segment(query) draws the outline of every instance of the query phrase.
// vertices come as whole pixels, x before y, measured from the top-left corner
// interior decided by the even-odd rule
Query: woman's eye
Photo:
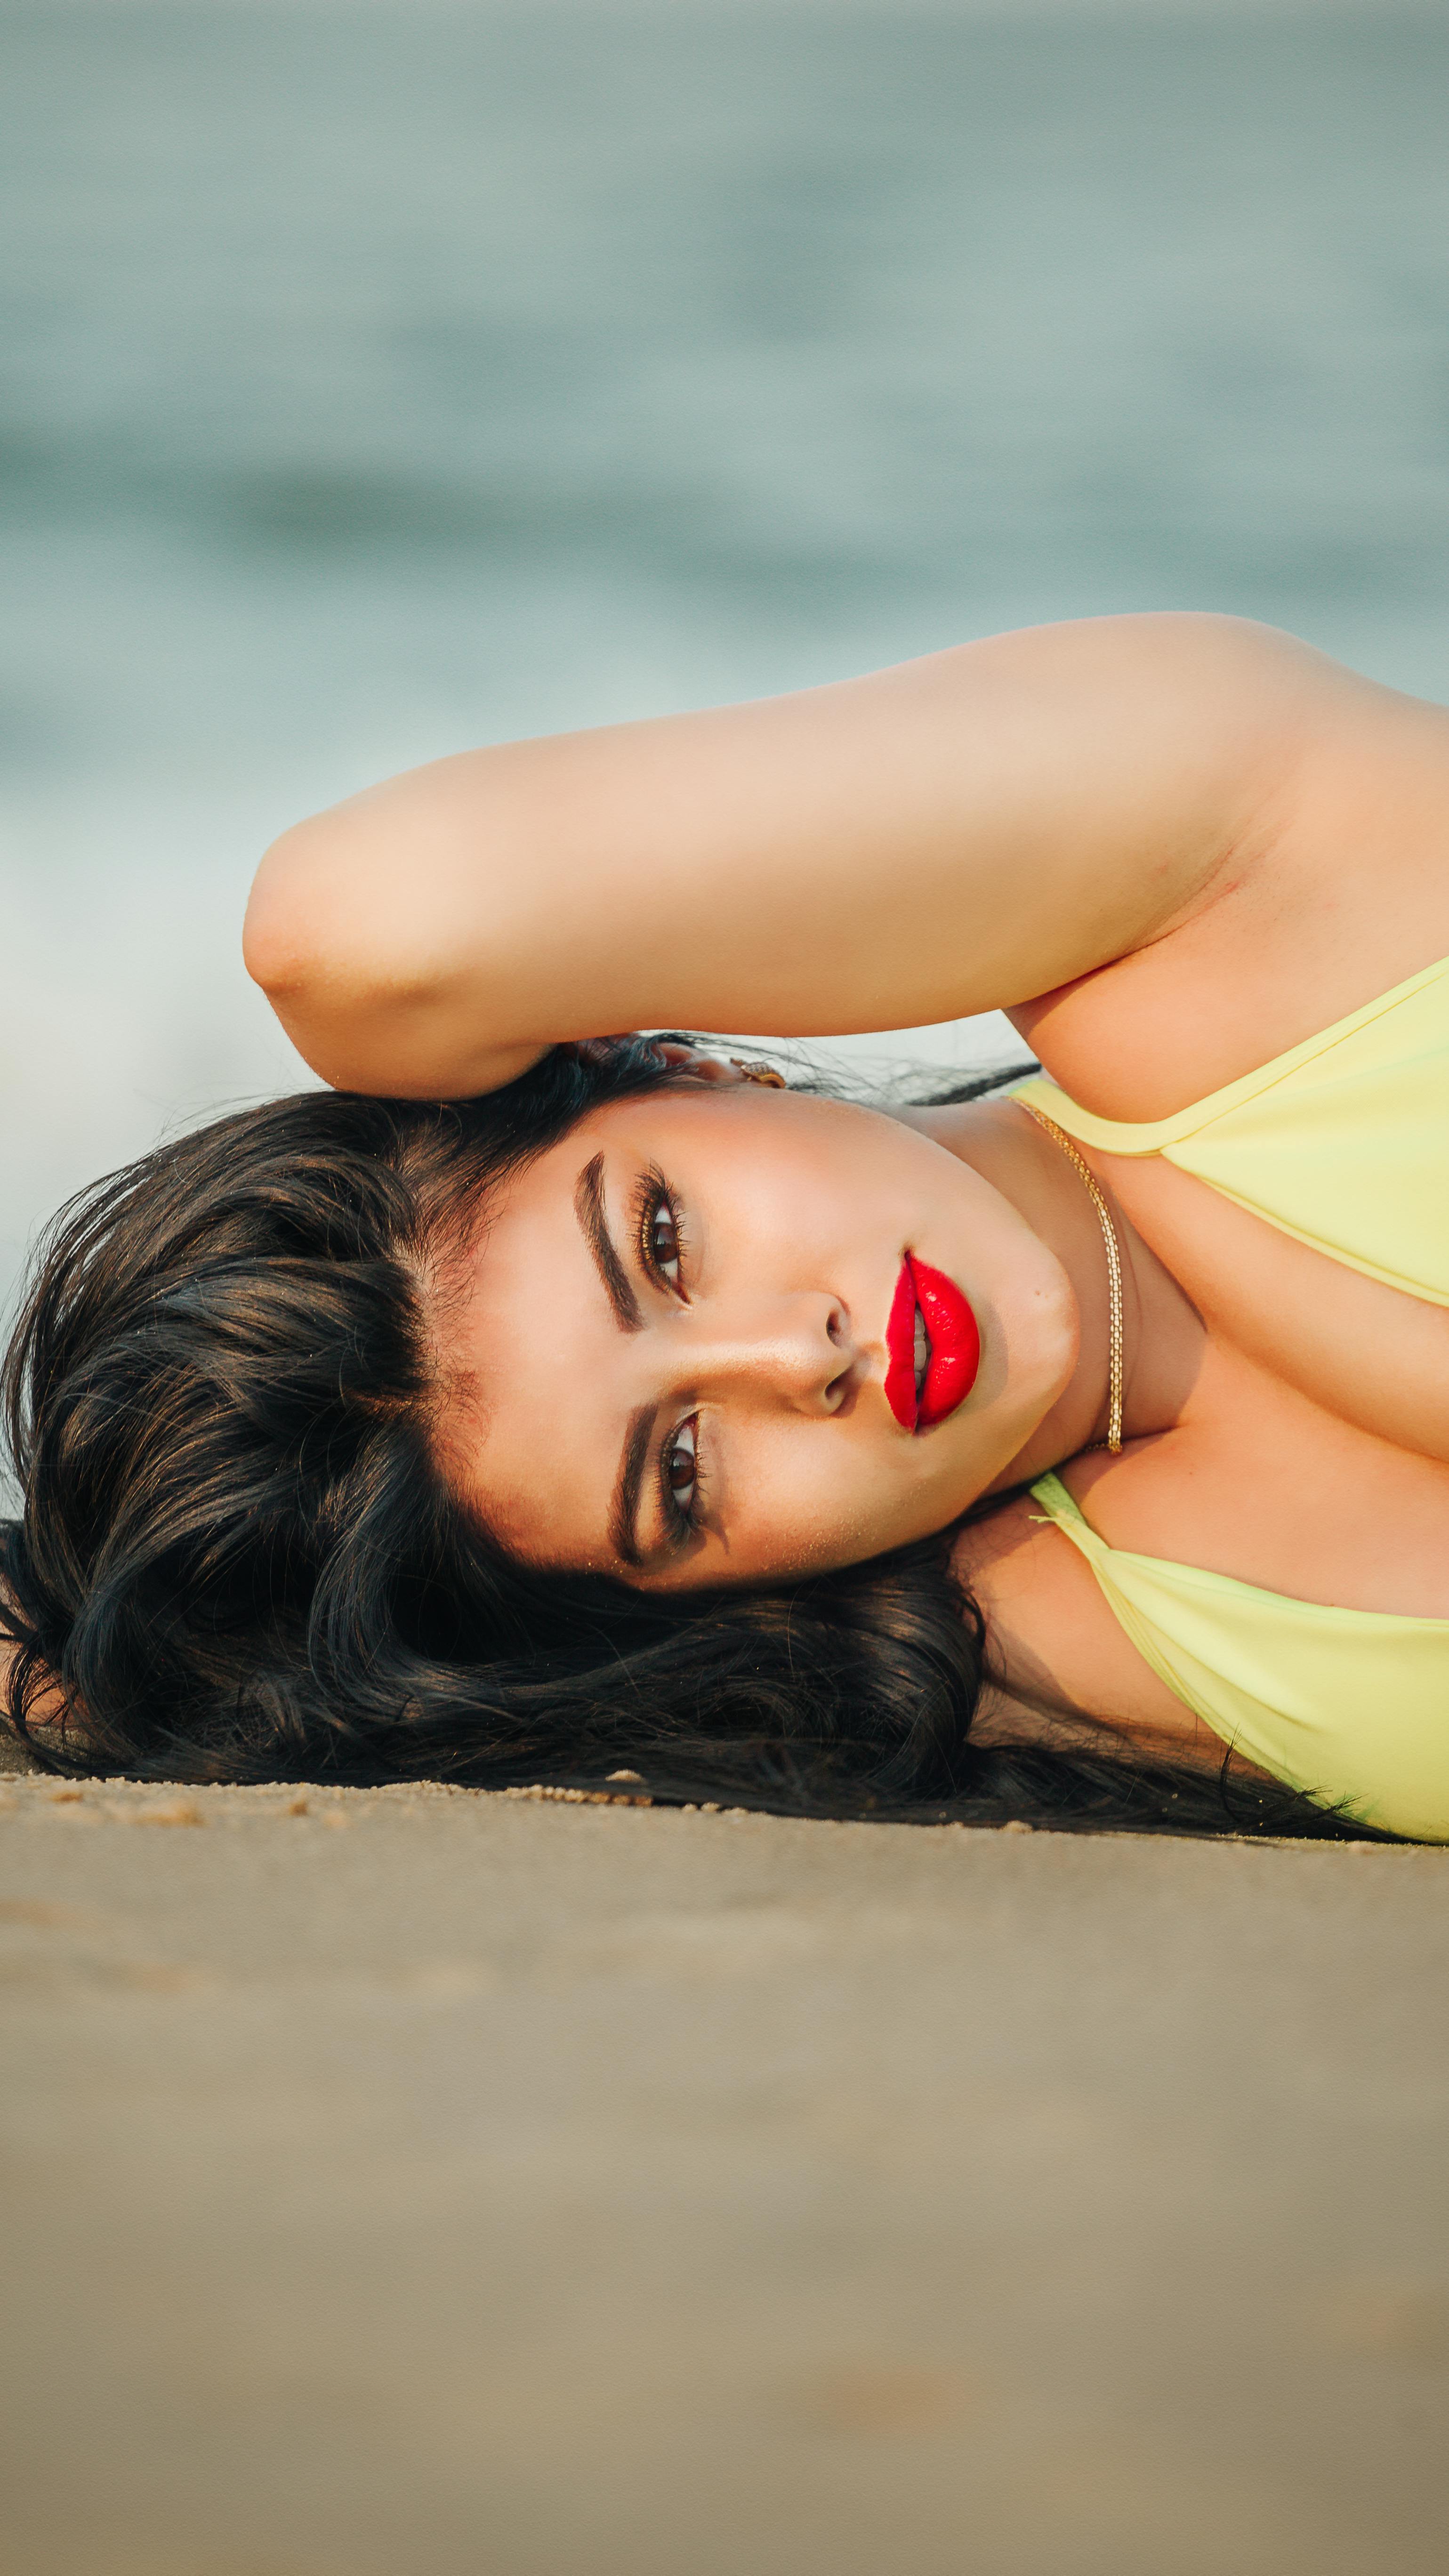
[[[697,1476],[697,1428],[695,1418],[691,1418],[674,1433],[667,1447],[663,1461],[665,1481],[673,1507],[681,1516],[687,1516],[694,1498]]]
[[[672,1210],[666,1202],[657,1207],[650,1221],[648,1231],[648,1248],[651,1267],[671,1285],[677,1284],[680,1254],[677,1224]]]
[[[681,1237],[683,1232],[671,1192],[662,1174],[655,1168],[643,1173],[635,1190],[634,1235],[636,1254],[641,1266],[651,1280],[671,1290],[682,1302],[687,1302],[683,1276],[687,1252]]]

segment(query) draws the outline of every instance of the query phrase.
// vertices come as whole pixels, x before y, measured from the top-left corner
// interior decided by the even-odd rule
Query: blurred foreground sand
[[[962,2576],[1435,2576],[1444,2563],[1449,2379],[1449,1853],[844,1826],[550,1803],[447,1790],[182,1792],[0,1779],[0,1997],[4,2018],[2,2576]]]

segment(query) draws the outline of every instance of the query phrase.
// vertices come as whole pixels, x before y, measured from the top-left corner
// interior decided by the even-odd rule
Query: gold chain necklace
[[[1018,1094],[1014,1104],[1032,1118],[1054,1141],[1078,1173],[1090,1197],[1101,1226],[1107,1258],[1109,1289],[1109,1359],[1108,1426],[1106,1441],[1092,1444],[1117,1454],[1122,1448],[1123,1344],[1123,1304],[1120,1248],[1106,1199],[1092,1171],[1071,1140],[1055,1122]]]

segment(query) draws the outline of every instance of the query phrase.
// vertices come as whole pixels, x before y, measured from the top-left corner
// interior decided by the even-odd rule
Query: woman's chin
[[[963,1509],[987,1494],[1008,1490],[1066,1454],[1065,1435],[1058,1437],[1058,1417],[1065,1416],[1080,1360],[1080,1332],[1077,1305],[1069,1290],[1065,1306],[1035,1315],[1032,1332],[1013,1343],[1008,1379],[987,1416],[980,1418],[973,1448],[972,1488],[957,1509]]]

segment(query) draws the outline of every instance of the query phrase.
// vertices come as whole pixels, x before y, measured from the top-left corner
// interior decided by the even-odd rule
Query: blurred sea
[[[369,779],[466,743],[793,687],[1039,618],[1167,604],[1224,607],[1282,623],[1389,680],[1449,699],[1449,11],[1381,7],[1050,9],[687,0],[652,7],[321,0],[10,4],[3,33],[0,861],[7,940],[0,1259],[11,1277],[30,1233],[64,1193],[181,1122],[302,1078],[237,960],[243,893],[261,847],[285,823]],[[935,1032],[935,1051],[982,1055],[998,1027]]]

